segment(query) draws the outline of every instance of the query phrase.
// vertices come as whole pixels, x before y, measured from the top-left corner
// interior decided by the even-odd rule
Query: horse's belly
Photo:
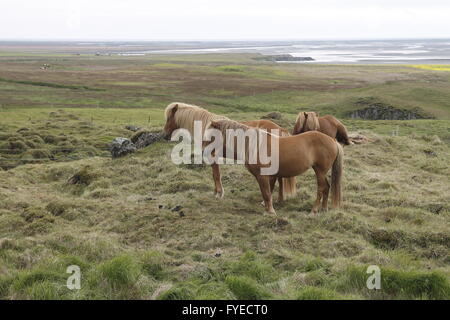
[[[307,163],[302,162],[298,161],[294,162],[290,162],[280,161],[279,172],[278,170],[278,175],[282,177],[291,177],[299,175],[303,173],[309,169],[310,167],[309,162]]]

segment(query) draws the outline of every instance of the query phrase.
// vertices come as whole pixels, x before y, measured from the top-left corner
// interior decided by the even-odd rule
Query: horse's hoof
[[[224,196],[224,192],[223,191],[221,192],[217,192],[215,193],[215,197],[218,199],[222,199]]]

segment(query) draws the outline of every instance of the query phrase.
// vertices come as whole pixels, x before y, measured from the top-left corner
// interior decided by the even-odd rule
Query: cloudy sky
[[[0,39],[17,39],[38,40],[47,39],[64,40],[232,40],[339,39],[433,38],[450,38],[450,0],[324,0],[279,0],[111,0],[0,0]]]

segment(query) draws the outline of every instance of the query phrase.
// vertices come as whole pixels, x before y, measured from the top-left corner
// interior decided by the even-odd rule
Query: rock
[[[139,130],[142,128],[131,125],[128,125],[124,127],[126,128],[125,129],[135,132],[139,131]]]
[[[113,159],[116,158],[127,155],[127,154],[135,152],[137,149],[135,145],[129,139],[121,137],[116,137],[113,141],[110,148],[111,154]]]
[[[163,139],[164,135],[160,133],[143,132],[143,133],[139,135],[134,143],[137,149],[143,148],[153,143],[162,139]]]
[[[184,217],[185,215],[183,211],[180,211],[179,214],[180,217]]]
[[[424,150],[424,152],[427,156],[432,157],[437,157],[437,153],[432,150]]]
[[[178,205],[171,209],[172,212],[176,212],[181,210],[182,208],[182,206],[180,205]]]

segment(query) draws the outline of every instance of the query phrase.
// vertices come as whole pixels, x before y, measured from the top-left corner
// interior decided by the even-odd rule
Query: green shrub
[[[297,262],[298,266],[298,271],[307,272],[309,272],[321,269],[328,270],[330,266],[330,264],[326,262],[326,261],[322,259],[317,257],[307,256],[301,256],[303,257],[299,258]]]
[[[0,276],[0,299],[4,299],[8,296],[10,289],[11,286],[13,282],[13,278],[11,277],[4,276]]]
[[[123,255],[112,259],[104,263],[100,267],[100,273],[108,282],[112,287],[130,286],[136,283],[141,273],[141,267],[132,257],[127,255]]]
[[[30,298],[34,300],[56,300],[61,299],[61,295],[58,291],[57,286],[55,286],[55,284],[48,281],[44,281],[42,282],[38,282],[34,283],[28,288],[27,288],[26,292],[29,297]]]
[[[273,266],[260,258],[252,251],[248,251],[236,262],[232,262],[229,266],[230,273],[237,275],[242,275],[250,277],[261,282],[266,282],[275,281],[278,277]]]
[[[141,260],[142,260],[142,267],[144,271],[145,272],[149,275],[150,275],[156,279],[161,279],[163,276],[165,272],[166,264],[166,260],[165,256],[161,253],[156,251],[149,251],[144,254]]]
[[[272,296],[254,280],[248,277],[242,276],[228,276],[225,281],[229,288],[233,293],[237,299],[249,300],[253,300],[266,299]]]
[[[346,286],[354,290],[361,291],[369,296],[373,295],[375,296],[379,295],[383,298],[414,299],[450,299],[450,284],[445,276],[437,272],[402,271],[386,268],[381,269],[381,290],[369,290],[366,286],[366,281],[369,276],[366,272],[366,267],[352,267],[347,270]]]
[[[193,299],[193,294],[191,290],[185,286],[180,285],[182,286],[176,286],[164,292],[157,297],[158,300],[184,300]]]
[[[22,293],[26,292],[29,288],[33,286],[37,283],[45,283],[43,282],[57,283],[65,286],[66,280],[66,273],[59,273],[54,271],[41,269],[37,269],[35,270],[27,271],[20,273],[15,279],[12,285],[12,289],[16,292],[22,292]]]

